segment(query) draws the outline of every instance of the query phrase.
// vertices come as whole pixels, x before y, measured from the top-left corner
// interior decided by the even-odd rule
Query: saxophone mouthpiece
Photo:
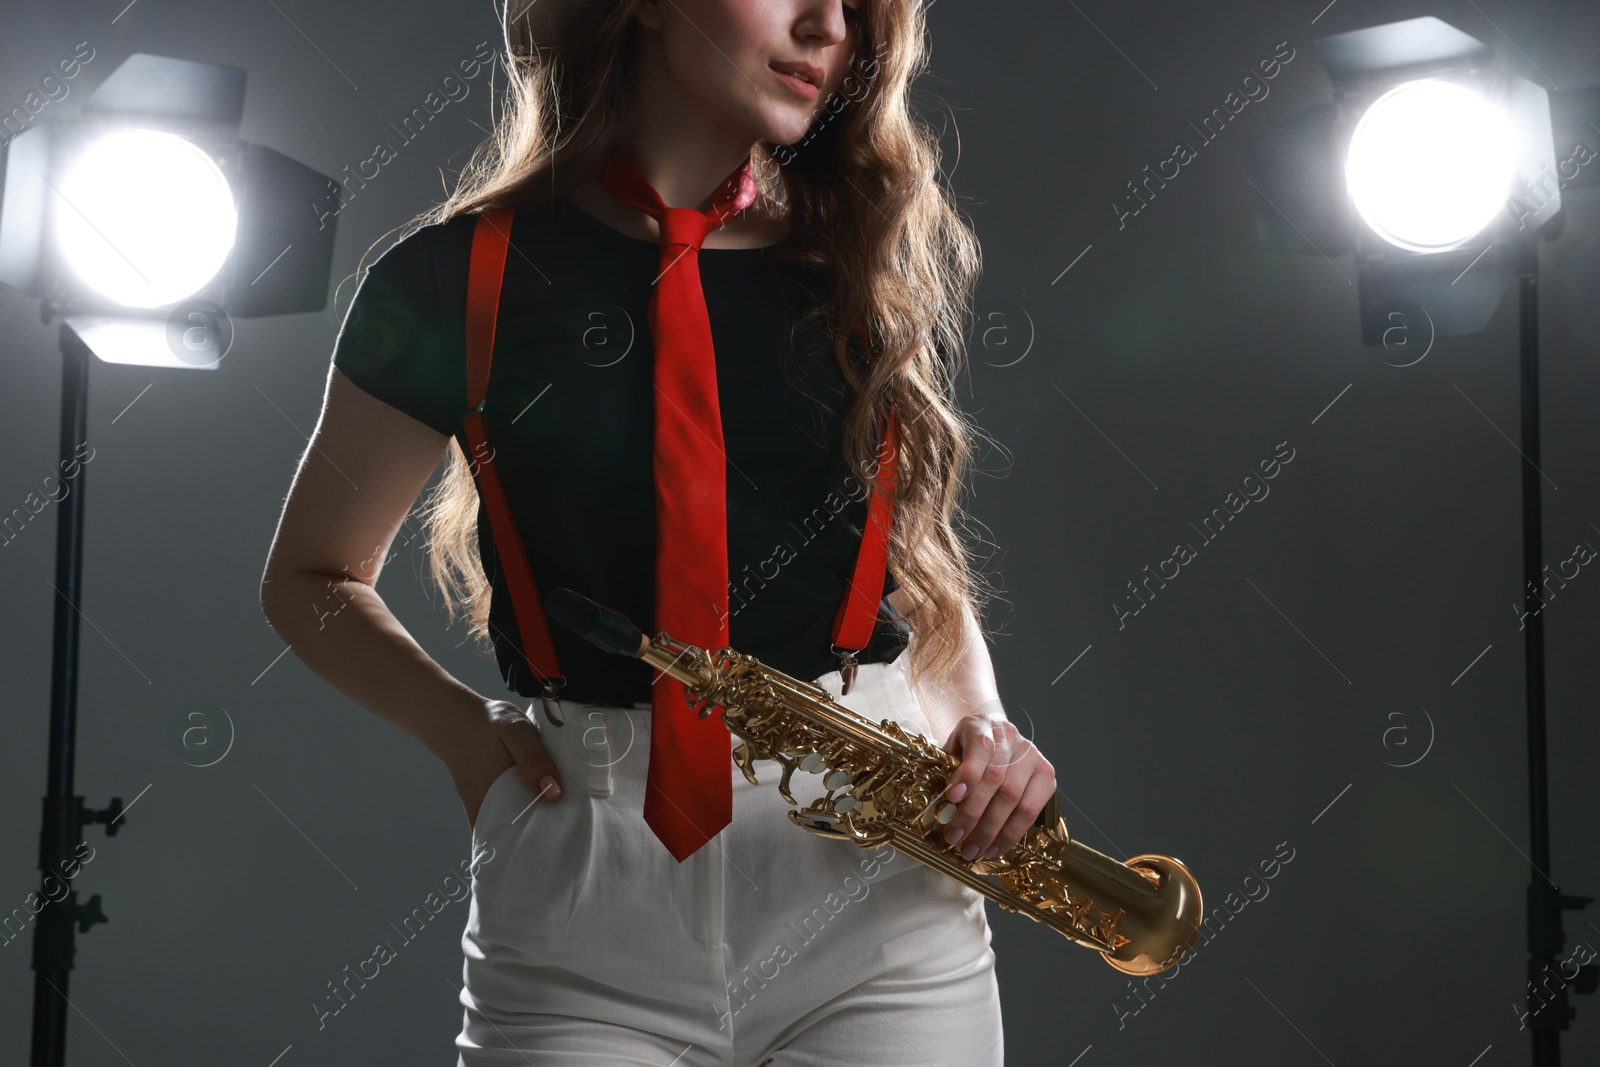
[[[649,640],[625,615],[602,605],[566,587],[558,587],[544,598],[545,610],[550,617],[603,650],[638,658],[649,645]]]

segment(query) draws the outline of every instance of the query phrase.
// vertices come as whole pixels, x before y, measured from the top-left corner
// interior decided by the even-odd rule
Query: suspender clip
[[[839,659],[841,664],[840,669],[842,680],[841,696],[848,694],[853,684],[857,670],[856,650],[842,649],[832,644],[831,649]]]
[[[557,695],[560,685],[554,683],[547,678],[543,683],[543,689],[541,696],[546,717],[552,724],[558,727],[564,725],[564,715],[561,710],[559,699]]]

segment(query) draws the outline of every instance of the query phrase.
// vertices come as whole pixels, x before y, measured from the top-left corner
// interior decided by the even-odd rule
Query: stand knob
[[[109,922],[101,908],[101,895],[97,893],[86,902],[80,903],[77,899],[77,890],[71,890],[64,905],[68,922],[76,922],[79,934],[86,933],[94,924]]]
[[[80,809],[80,821],[82,825],[89,825],[97,822],[106,824],[106,836],[114,836],[121,827],[121,816],[124,810],[123,803],[120,797],[113,797],[108,807],[97,810],[86,808]]]

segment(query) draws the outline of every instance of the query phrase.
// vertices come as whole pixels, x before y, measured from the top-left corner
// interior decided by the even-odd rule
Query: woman
[[[533,1062],[662,1064],[1001,1063],[999,999],[981,895],[886,848],[871,853],[801,832],[785,818],[773,763],[758,764],[759,786],[724,762],[731,819],[687,822],[704,834],[685,843],[667,825],[657,771],[725,730],[712,718],[690,739],[664,739],[663,681],[642,662],[603,653],[558,625],[547,628],[559,672],[529,653],[536,618],[517,612],[501,554],[520,550],[539,590],[570,586],[651,628],[666,600],[661,562],[699,582],[714,575],[718,620],[730,644],[795,677],[814,680],[868,719],[894,719],[962,759],[946,840],[970,859],[1014,846],[1056,788],[1053,767],[1003,716],[975,605],[980,586],[951,523],[969,463],[968,425],[952,400],[977,247],[938,186],[935,143],[907,114],[907,87],[924,62],[922,13],[914,0],[633,0],[518,6],[505,18],[510,80],[502,114],[455,189],[367,271],[338,338],[322,416],[285,507],[261,589],[268,616],[307,664],[351,698],[421,740],[448,766],[473,831],[474,869],[458,1047],[463,1067]],[[527,708],[479,694],[446,673],[406,634],[373,589],[400,525],[447,449],[448,468],[426,511],[432,569],[453,613],[463,609]],[[685,356],[695,315],[714,341],[714,376],[702,386],[711,416],[678,424],[715,442],[726,505],[725,559],[667,554],[679,528],[722,510],[682,508],[662,465],[662,367]],[[471,449],[465,328],[469,265],[494,219],[511,222],[485,399],[486,450]],[[887,580],[869,641],[843,644],[834,625],[857,578],[888,408],[898,430]],[[516,534],[486,517],[484,467],[495,470]],[[696,250],[680,240],[685,208],[707,213]],[[792,788],[806,802],[824,790],[802,773]],[[674,788],[722,787],[703,773]]]

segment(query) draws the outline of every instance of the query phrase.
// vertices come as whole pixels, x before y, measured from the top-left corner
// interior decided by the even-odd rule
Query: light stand
[[[50,901],[47,879],[72,877],[83,826],[104,822],[108,836],[116,834],[122,812],[121,797],[113,797],[109,806],[98,811],[84,807],[84,797],[73,794],[76,740],[83,527],[83,467],[79,463],[72,490],[60,501],[57,522],[51,689],[48,776],[40,838],[39,866],[47,882],[42,900]],[[32,1039],[32,1067],[59,1067],[64,1062],[68,980],[75,952],[75,932],[85,932],[97,922],[105,922],[98,893],[81,904],[74,889],[56,906],[45,905],[35,920],[32,968],[36,971]],[[59,448],[62,472],[76,463],[76,450],[86,438],[89,349],[64,322],[60,327],[62,382]]]
[[[1543,613],[1529,604],[1526,620],[1525,664],[1531,867],[1527,898],[1528,949],[1528,1020],[1535,1067],[1559,1067],[1561,1033],[1577,1015],[1569,1000],[1569,990],[1592,995],[1600,984],[1600,966],[1582,965],[1571,978],[1556,968],[1566,939],[1561,912],[1585,908],[1594,898],[1564,894],[1547,876],[1551,866],[1543,624]],[[1521,417],[1523,551],[1524,591],[1543,588],[1538,357],[1538,280],[1536,244],[1528,240],[1518,272]],[[1548,977],[1555,974],[1555,989],[1549,989]]]
[[[102,822],[109,837],[124,822],[121,797],[96,811],[74,792],[79,672],[85,477],[78,451],[86,441],[90,355],[105,361],[180,369],[216,370],[232,341],[231,319],[316,311],[325,308],[337,219],[324,205],[339,194],[339,184],[270,148],[238,140],[246,73],[240,68],[134,53],[93,90],[78,120],[49,119],[28,127],[6,142],[0,160],[0,281],[42,300],[43,322],[60,315],[59,346],[63,363],[58,468],[72,489],[58,501],[48,770],[39,848],[41,888],[27,903],[34,920],[32,968],[36,972],[31,1067],[63,1067],[75,936],[106,920],[98,894],[80,903],[76,890],[57,892],[79,874],[83,827]]]

